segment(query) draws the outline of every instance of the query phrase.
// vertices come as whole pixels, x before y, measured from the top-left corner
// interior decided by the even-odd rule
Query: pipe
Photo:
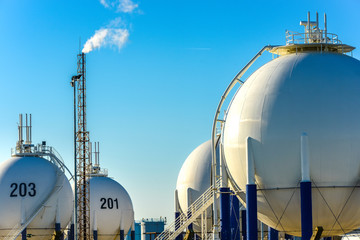
[[[310,11],[308,11],[308,23],[307,28],[308,26],[308,44],[310,41],[311,35],[310,20]]]
[[[325,12],[324,15],[324,24],[325,38],[325,43],[327,43],[327,17]]]

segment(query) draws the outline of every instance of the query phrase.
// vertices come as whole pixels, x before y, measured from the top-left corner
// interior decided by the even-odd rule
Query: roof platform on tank
[[[286,55],[295,53],[310,52],[326,52],[345,53],[353,51],[356,48],[349,45],[343,44],[336,44],[316,43],[306,43],[302,44],[292,44],[281,46],[277,46],[268,51],[270,52],[279,55]]]

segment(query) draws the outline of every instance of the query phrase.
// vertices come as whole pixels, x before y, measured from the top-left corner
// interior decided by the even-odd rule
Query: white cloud
[[[100,3],[106,8],[110,7],[109,6],[109,4],[105,1],[107,0],[100,0]]]
[[[86,42],[82,51],[84,53],[88,53],[93,50],[99,48],[103,46],[115,46],[120,50],[124,45],[127,41],[129,36],[129,33],[127,29],[115,28],[102,28],[104,29],[97,30],[93,36],[89,39]]]
[[[138,7],[138,4],[133,3],[131,0],[118,0],[117,9],[117,11],[122,12],[129,13],[134,12],[132,11]]]
[[[138,4],[135,3],[131,0],[100,0],[100,3],[106,8],[111,8],[109,7],[115,8],[117,12],[132,13],[137,7],[138,9]]]

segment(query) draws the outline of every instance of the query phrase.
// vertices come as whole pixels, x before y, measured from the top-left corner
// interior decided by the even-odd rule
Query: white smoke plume
[[[137,7],[138,9],[138,4],[135,3],[130,0],[100,0],[100,3],[106,8],[115,8],[117,12],[132,13]]]
[[[103,28],[101,29],[96,31],[94,35],[89,39],[86,42],[82,51],[84,53],[88,53],[95,49],[99,48],[103,46],[115,46],[120,50],[124,45],[127,41],[129,36],[129,33],[127,29],[117,28]]]

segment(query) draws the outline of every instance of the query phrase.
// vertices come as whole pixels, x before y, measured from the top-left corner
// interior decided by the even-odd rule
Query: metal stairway
[[[43,146],[42,148],[38,146],[39,151],[32,154],[46,158],[55,165],[59,167],[56,171],[56,181],[53,190],[49,194],[44,200],[26,220],[23,224],[18,224],[13,227],[4,239],[5,240],[15,240],[21,233],[35,218],[43,209],[47,204],[52,196],[60,191],[62,187],[63,178],[61,177],[65,172],[66,167],[61,159],[60,155],[51,147]]]
[[[180,215],[177,219],[164,230],[161,234],[157,236],[154,240],[174,240],[177,236],[183,232],[183,230],[196,220],[196,218],[200,216],[200,214],[213,204],[214,196],[221,185],[221,178],[218,178],[215,184],[215,186],[213,185],[202,194],[193,204],[189,206],[186,214],[182,213]]]

